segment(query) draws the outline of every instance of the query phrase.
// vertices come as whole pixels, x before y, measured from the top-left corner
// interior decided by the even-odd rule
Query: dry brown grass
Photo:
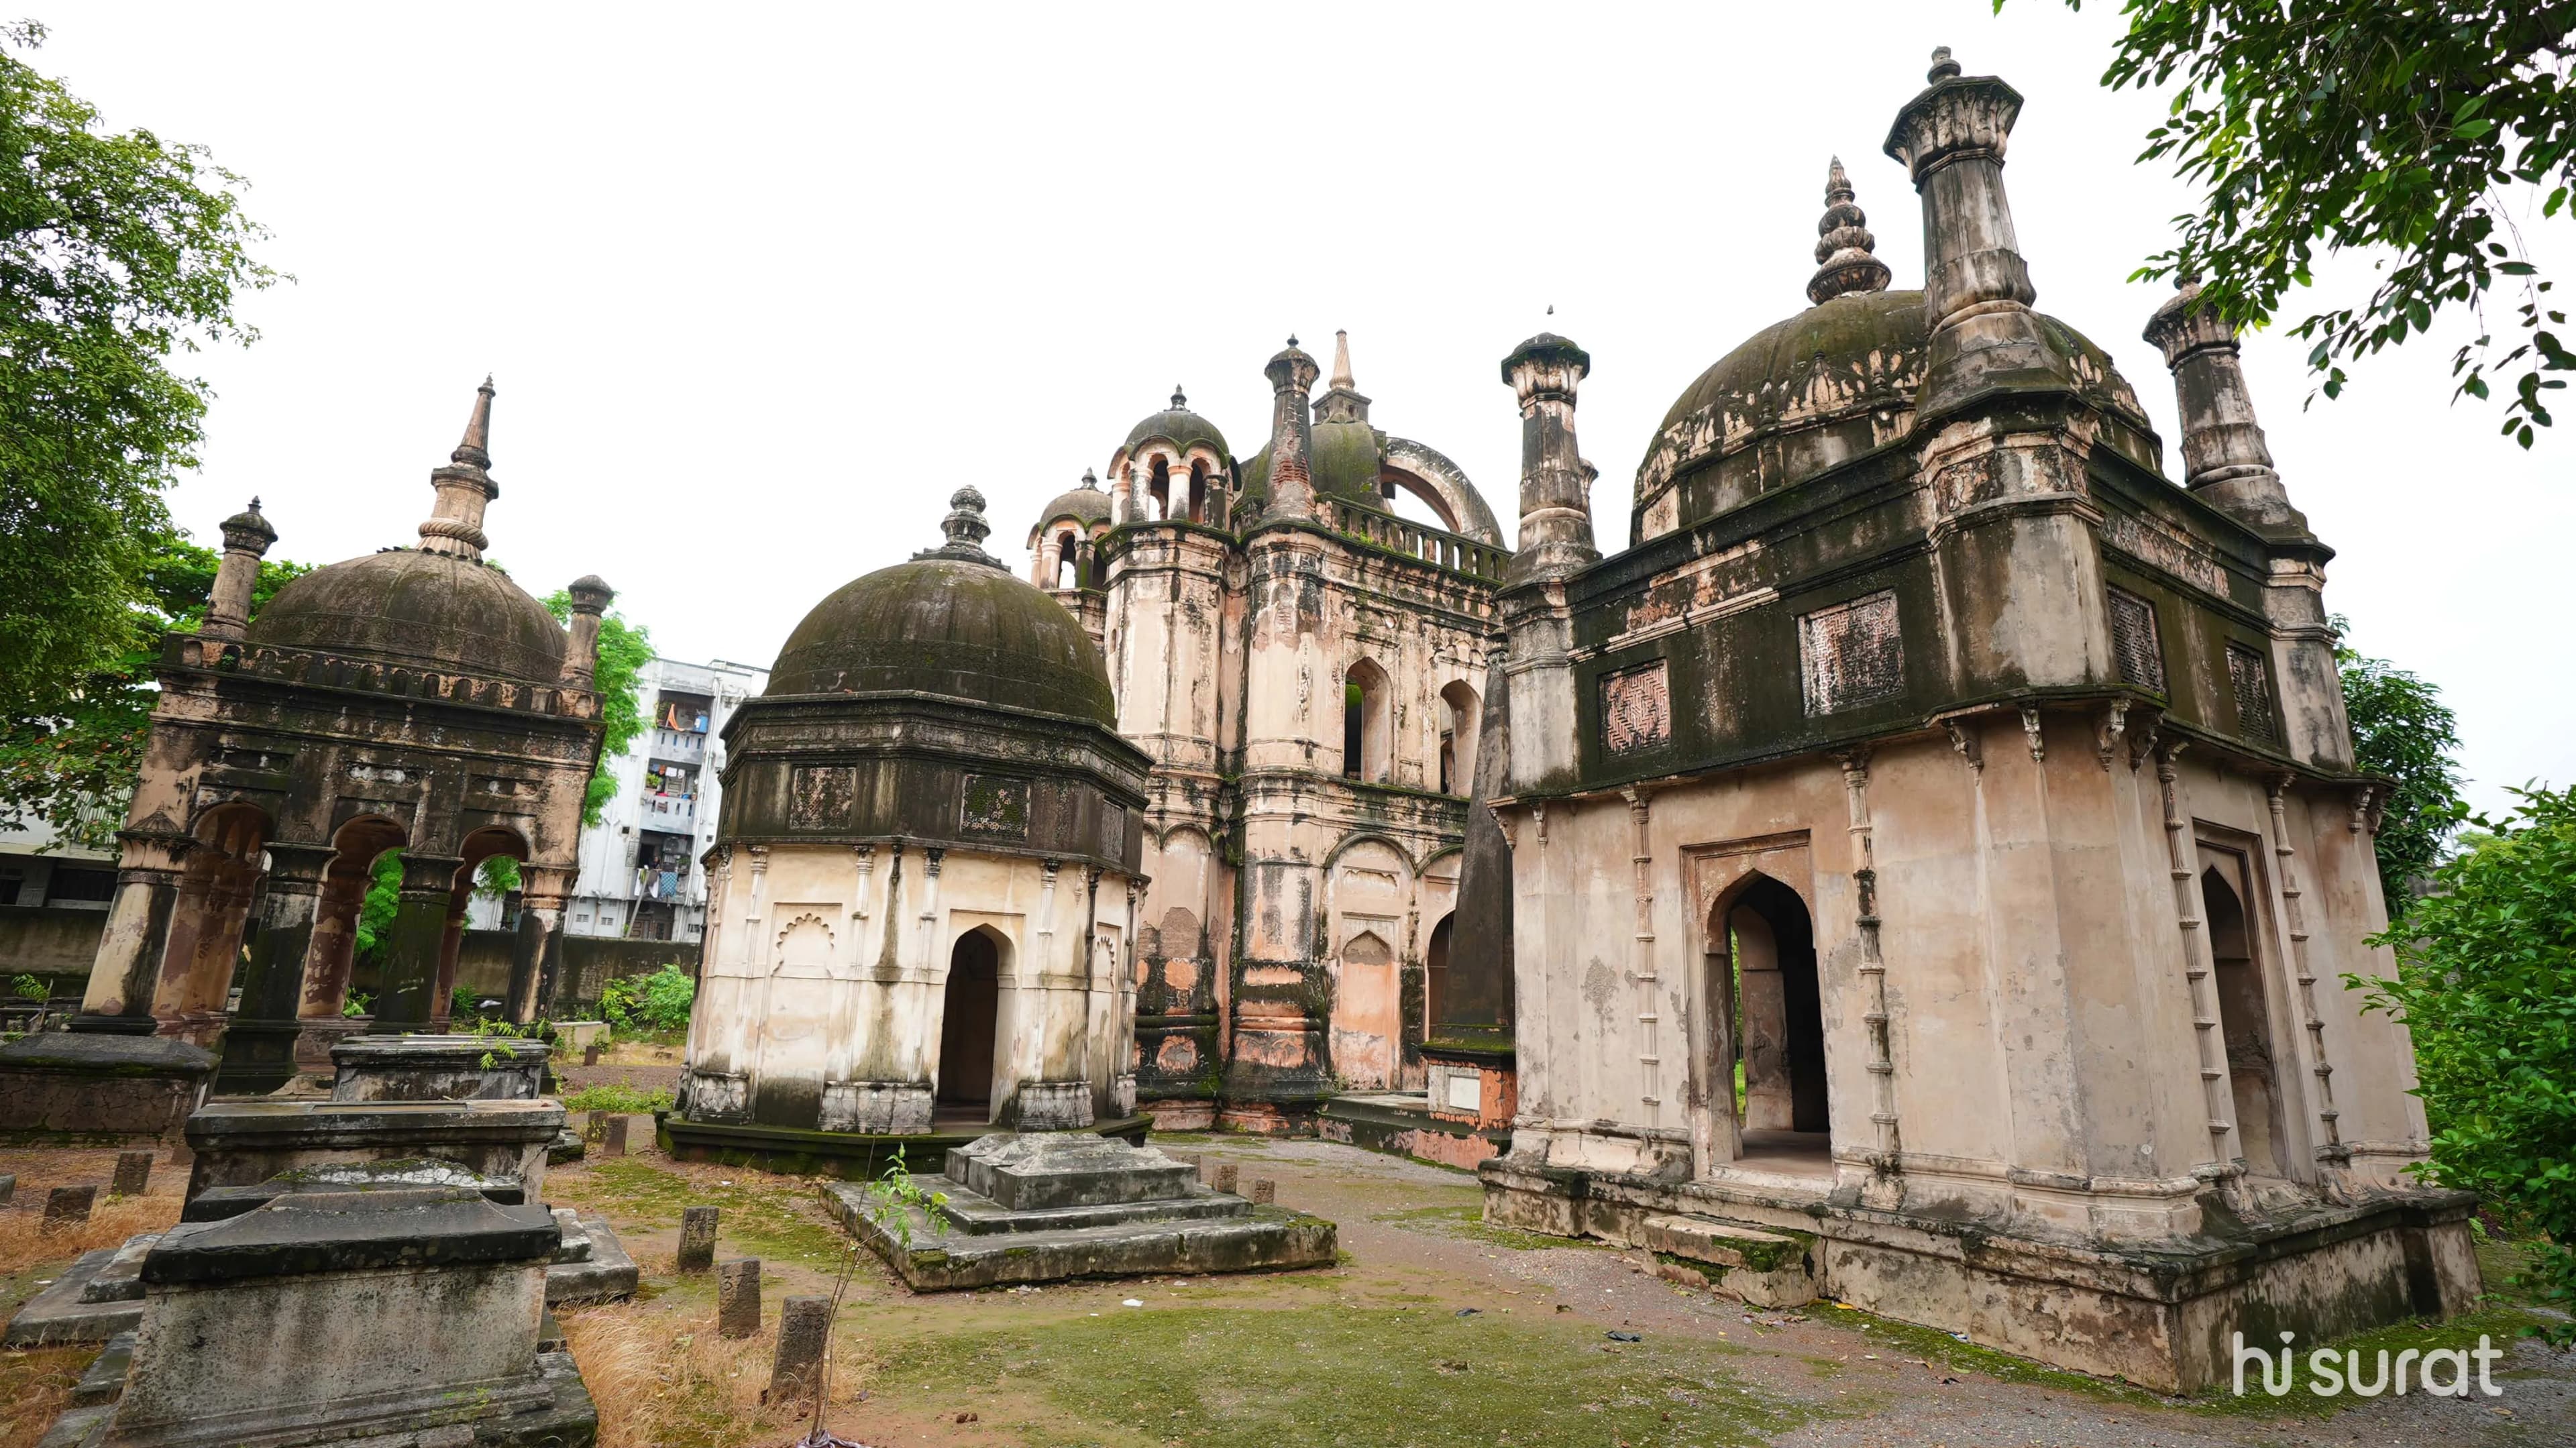
[[[20,1204],[17,1209],[0,1212],[0,1276],[12,1275],[42,1263],[68,1259],[93,1249],[116,1246],[137,1233],[163,1230],[177,1223],[183,1204],[180,1196],[158,1194],[127,1198],[101,1198],[88,1221],[51,1233],[41,1231],[42,1200]]]
[[[627,1304],[565,1311],[558,1315],[585,1383],[600,1413],[598,1448],[716,1448],[792,1443],[803,1431],[804,1413],[794,1407],[761,1404],[776,1348],[775,1314],[759,1335],[734,1341],[718,1338],[712,1311],[677,1316],[639,1312]],[[843,1385],[846,1369],[835,1369],[835,1403],[848,1402],[853,1392]]]
[[[66,1406],[71,1389],[99,1351],[95,1345],[0,1353],[0,1448],[32,1448]]]

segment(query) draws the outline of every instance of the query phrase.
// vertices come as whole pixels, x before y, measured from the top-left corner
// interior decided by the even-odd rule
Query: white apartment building
[[[596,824],[583,829],[579,849],[579,874],[563,928],[572,935],[694,941],[703,935],[707,885],[698,857],[714,842],[722,758],[717,736],[735,707],[766,687],[766,669],[722,660],[701,664],[655,657],[638,674],[638,698],[647,726],[609,767],[619,786]],[[475,928],[507,927],[518,903],[515,894],[505,902],[476,898],[469,912]]]

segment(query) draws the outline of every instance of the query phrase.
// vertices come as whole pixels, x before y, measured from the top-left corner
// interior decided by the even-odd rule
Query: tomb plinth
[[[332,1101],[529,1100],[542,1096],[553,1045],[538,1040],[451,1034],[355,1036],[334,1044],[329,1052],[334,1066]]]
[[[176,1226],[142,1251],[138,1275],[144,1302],[121,1380],[91,1386],[42,1440],[46,1448],[167,1448],[414,1441],[459,1447],[543,1443],[581,1448],[596,1438],[596,1412],[567,1351],[540,1351],[548,1266],[562,1244],[557,1219],[542,1207],[497,1205],[470,1188],[450,1186],[362,1192],[291,1192],[236,1218]]]
[[[999,1134],[948,1151],[945,1172],[914,1179],[934,1205],[879,1207],[864,1184],[828,1183],[822,1188],[825,1206],[918,1292],[1086,1278],[1282,1269],[1329,1265],[1336,1259],[1335,1223],[1200,1185],[1192,1165],[1120,1140],[1064,1133]]]
[[[160,1135],[178,1126],[203,1099],[216,1064],[214,1053],[173,1037],[89,1032],[38,1032],[0,1046],[0,1130],[31,1135]]]
[[[531,1201],[540,1197],[551,1145],[564,1128],[565,1110],[554,1100],[323,1101],[260,1099],[215,1101],[190,1116],[185,1139],[196,1154],[187,1191],[192,1199],[210,1188],[254,1186],[280,1174],[329,1164],[435,1157],[485,1177],[521,1184]]]

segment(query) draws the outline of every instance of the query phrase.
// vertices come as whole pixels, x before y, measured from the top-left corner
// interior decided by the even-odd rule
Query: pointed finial
[[[1177,411],[1187,410],[1187,402],[1185,393],[1180,385],[1176,384],[1170,400],[1170,410]]]
[[[248,506],[248,510],[254,512],[260,511],[262,507],[261,499],[255,494]]]
[[[1962,72],[1962,68],[1953,58],[1951,49],[1946,45],[1935,48],[1932,54],[1932,64],[1927,74],[1927,81],[1935,84],[1946,79],[1958,77]]]
[[[1337,329],[1334,368],[1328,385],[1335,390],[1355,390],[1355,385],[1352,375],[1346,331]]]
[[[1087,467],[1080,481],[1080,487],[1084,490],[1099,491],[1099,485],[1094,471]]]
[[[1552,316],[1554,311],[1552,303],[1546,307],[1545,312],[1546,315]]]
[[[1299,345],[1298,338],[1292,333],[1287,337],[1286,346],[1290,349],[1296,349]]]
[[[488,450],[491,406],[495,391],[491,377],[488,373],[480,387],[462,439],[451,455],[451,463],[487,469],[491,461]]]
[[[1844,294],[1883,291],[1892,280],[1889,268],[1874,256],[1875,237],[1865,226],[1865,213],[1856,205],[1854,189],[1842,164],[1837,156],[1830,163],[1825,195],[1827,206],[1818,226],[1819,238],[1814,253],[1820,267],[1808,283],[1807,294],[1817,305]]]
[[[944,543],[941,547],[914,554],[915,559],[953,559],[986,564],[998,568],[1004,566],[980,546],[991,531],[984,514],[986,500],[980,491],[970,485],[957,490],[951,497],[951,510],[943,520]]]

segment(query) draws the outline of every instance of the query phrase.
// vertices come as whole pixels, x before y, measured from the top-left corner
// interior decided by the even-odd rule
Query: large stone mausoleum
[[[726,727],[725,789],[683,1109],[669,1129],[681,1150],[839,1153],[846,1138],[1111,1125],[1134,1110],[1132,961],[1144,761],[1117,733],[1099,652],[1069,613],[983,551],[983,498],[969,487],[955,495],[946,544],[856,580],[820,602],[783,646],[763,695],[745,703]]]

